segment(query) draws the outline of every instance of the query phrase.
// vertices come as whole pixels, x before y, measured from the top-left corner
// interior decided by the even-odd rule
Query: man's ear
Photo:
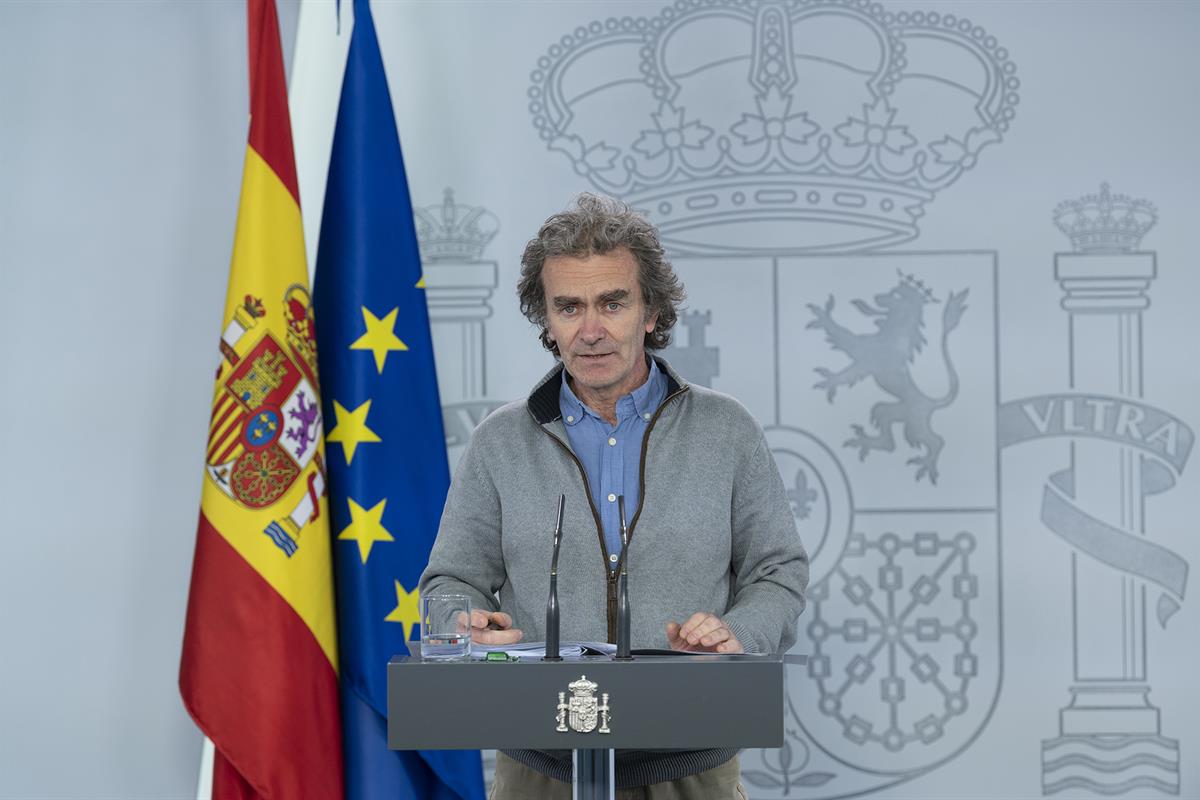
[[[648,317],[645,324],[645,333],[652,333],[658,321],[659,314],[657,311]]]

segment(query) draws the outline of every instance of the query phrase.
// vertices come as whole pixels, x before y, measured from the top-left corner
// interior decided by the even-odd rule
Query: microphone
[[[617,646],[615,659],[622,660],[631,660],[630,625],[630,613],[628,593],[628,572],[627,568],[629,557],[629,538],[624,505],[624,496],[620,495],[617,500],[619,513],[622,548],[621,569],[618,581],[617,616]]]
[[[560,494],[557,513],[557,518],[553,538],[553,549],[550,576],[550,587],[546,613],[546,640],[544,661],[561,661],[559,646],[559,636],[560,622],[557,592],[557,571],[560,549],[561,533],[565,504],[565,494]]]

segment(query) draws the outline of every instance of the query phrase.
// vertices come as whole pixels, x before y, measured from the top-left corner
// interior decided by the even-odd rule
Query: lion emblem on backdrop
[[[851,303],[863,315],[874,319],[877,330],[870,333],[857,333],[837,322],[833,317],[834,299],[831,294],[824,306],[808,305],[814,316],[806,327],[823,330],[830,345],[850,357],[851,363],[838,371],[822,367],[815,369],[821,378],[813,387],[823,390],[831,403],[839,387],[850,387],[868,377],[873,378],[877,387],[896,399],[876,403],[870,410],[870,424],[877,432],[871,433],[862,425],[852,425],[853,436],[843,444],[858,451],[861,460],[874,450],[894,452],[896,448],[894,428],[902,425],[905,442],[919,452],[906,463],[917,466],[915,480],[926,478],[935,485],[938,479],[938,459],[946,441],[932,427],[935,412],[952,404],[959,393],[959,379],[948,349],[949,336],[958,325],[966,309],[967,290],[949,293],[942,314],[941,352],[949,382],[946,394],[936,398],[925,393],[914,380],[910,364],[926,343],[923,331],[925,306],[939,302],[925,285],[911,274],[901,274],[897,283],[890,291],[874,296],[874,306],[858,298]]]

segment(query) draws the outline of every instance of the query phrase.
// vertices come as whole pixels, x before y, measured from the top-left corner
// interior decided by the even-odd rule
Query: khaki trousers
[[[739,760],[736,756],[727,763],[706,771],[677,780],[638,787],[616,790],[616,800],[747,800],[746,792],[739,781],[740,773]],[[498,752],[493,786],[488,800],[571,800],[572,793],[571,785],[546,776]]]

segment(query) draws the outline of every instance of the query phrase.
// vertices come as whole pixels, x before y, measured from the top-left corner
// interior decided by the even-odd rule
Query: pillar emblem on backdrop
[[[1156,252],[1141,250],[1141,241],[1156,222],[1156,210],[1149,202],[1113,192],[1103,183],[1099,192],[1061,203],[1053,212],[1055,225],[1070,238],[1072,250],[1054,254],[1054,275],[1064,291],[1060,306],[1069,315],[1069,391],[1013,400],[1000,407],[1000,438],[1005,446],[1046,438],[1066,439],[1062,469],[1045,477],[1040,514],[1043,526],[1070,546],[1070,568],[1073,673],[1058,715],[1058,735],[1042,741],[1042,793],[1078,788],[1108,795],[1149,788],[1172,794],[1180,793],[1179,740],[1162,736],[1161,711],[1151,700],[1148,679],[1148,617],[1164,629],[1183,601],[1189,564],[1175,552],[1150,538],[1146,498],[1171,490],[1185,468],[1195,440],[1193,429],[1174,415],[1144,400],[1142,321],[1151,304],[1149,290],[1157,272]]]
[[[474,429],[489,413],[507,402],[487,398],[485,320],[491,316],[490,296],[497,286],[497,262],[482,259],[484,249],[499,230],[499,223],[495,215],[485,209],[456,203],[452,189],[446,188],[440,204],[414,210],[433,340],[435,345],[438,383],[450,466],[452,471]]]
[[[700,316],[683,320],[689,356],[666,352],[687,378],[730,392],[745,401],[764,424],[813,562],[812,588],[797,650],[810,654],[809,665],[789,668],[785,747],[743,754],[743,776],[755,797],[848,797],[919,776],[963,751],[983,731],[997,699],[1001,673],[996,252],[895,250],[917,238],[924,207],[1002,140],[1014,115],[1018,82],[1006,50],[982,28],[958,16],[892,10],[857,0],[779,2],[680,0],[652,18],[608,18],[584,24],[549,45],[531,75],[529,108],[539,137],[600,191],[622,197],[656,222]]]

